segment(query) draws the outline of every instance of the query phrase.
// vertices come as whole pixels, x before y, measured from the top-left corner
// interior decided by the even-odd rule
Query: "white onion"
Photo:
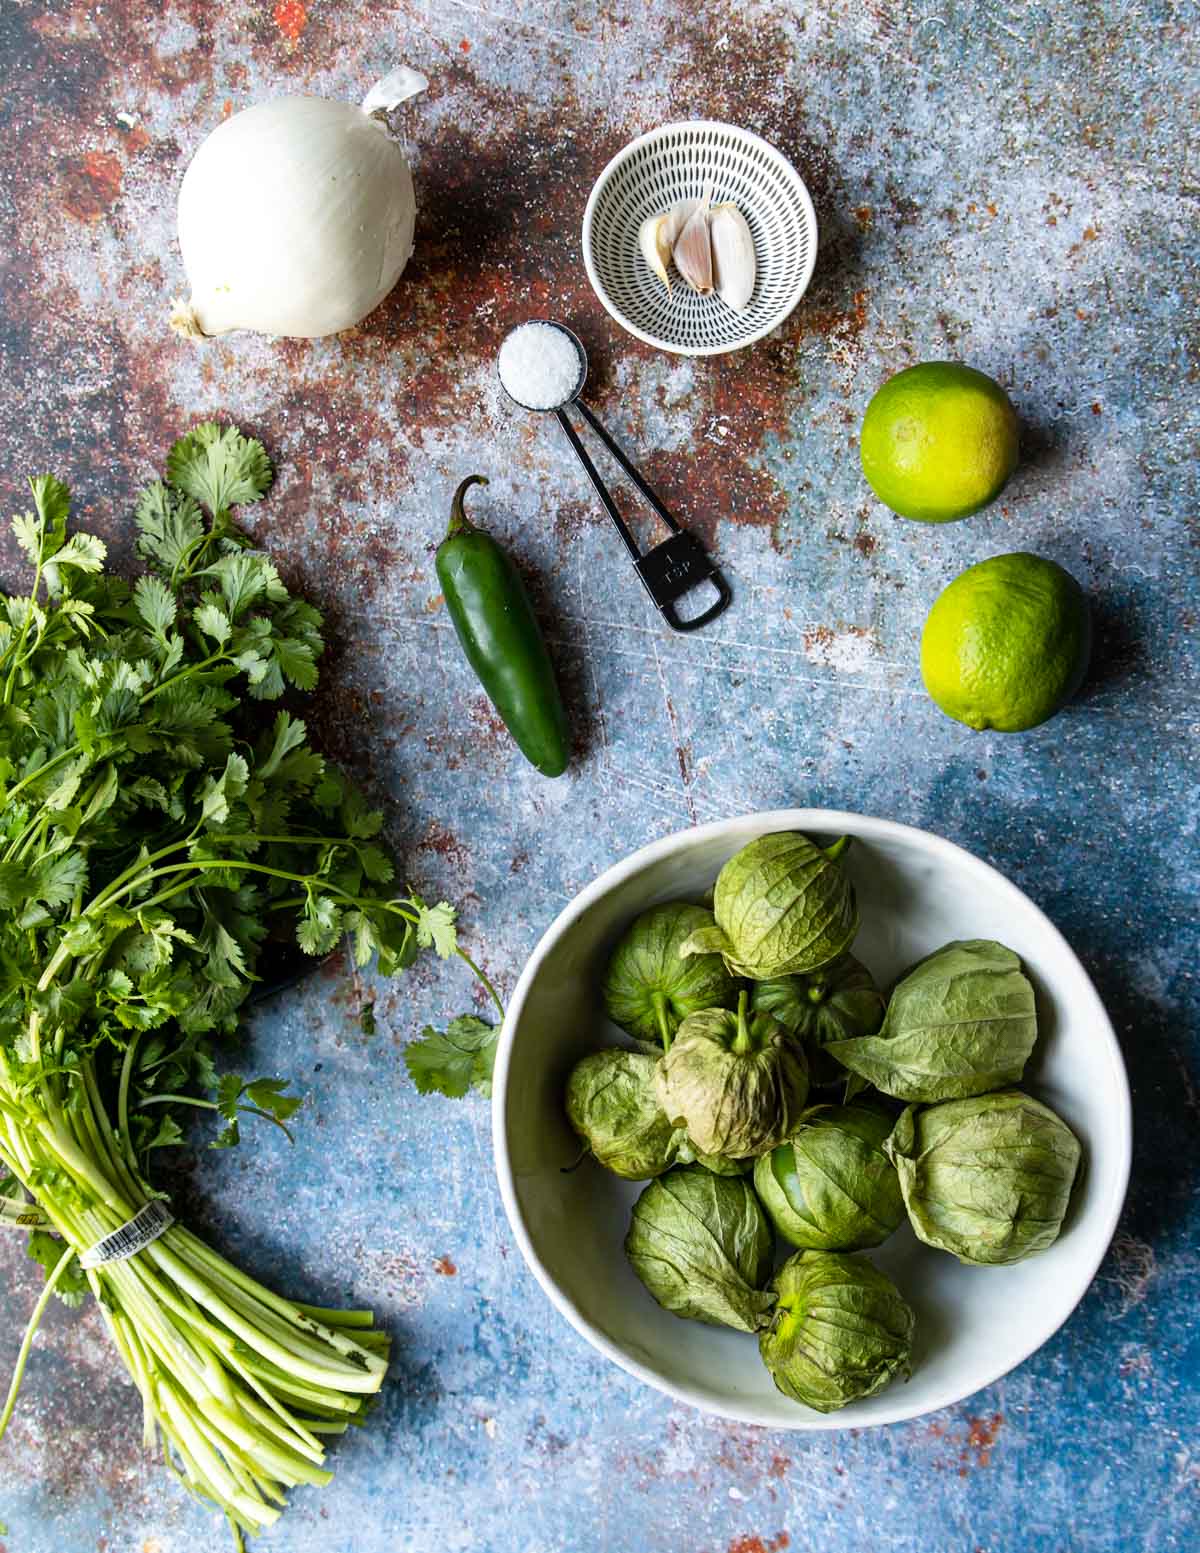
[[[361,106],[311,97],[277,99],[244,110],[217,127],[199,147],[185,174],[179,194],[178,237],[192,294],[187,304],[178,304],[172,322],[185,335],[212,335],[242,328],[291,337],[322,337],[354,326],[373,310],[394,287],[412,252],[416,201],[405,154],[375,114],[426,88],[425,78],[401,66],[376,84]]]

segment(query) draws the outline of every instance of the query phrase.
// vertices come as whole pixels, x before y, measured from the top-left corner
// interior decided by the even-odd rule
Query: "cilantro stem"
[[[11,1418],[35,1334],[60,1278],[76,1254],[74,1247],[67,1244],[49,1276],[33,1309],[19,1349],[4,1407],[0,1414],[0,1440],[4,1436]]]
[[[499,1013],[502,1022],[505,1016],[504,1006],[497,992],[490,979],[469,955],[460,948],[456,948],[456,953],[472,972],[489,994]]]
[[[223,660],[232,663],[230,655],[222,650],[200,661],[187,667],[143,693],[139,699],[139,705],[144,705],[162,692],[183,680],[193,677]]]
[[[139,1102],[138,1109],[145,1109],[150,1106],[160,1104],[177,1103],[217,1111],[219,1107],[216,1102],[176,1093],[162,1093],[142,1098]]]
[[[170,1103],[188,1105],[192,1107],[220,1111],[221,1107],[218,1103],[187,1095],[171,1093],[145,1097],[139,1103],[139,1110],[153,1105]],[[247,1104],[239,1104],[236,1109],[242,1113],[256,1116],[273,1123],[280,1128],[294,1145],[295,1139],[293,1133],[279,1118],[256,1106]]]
[[[4,802],[11,803],[14,797],[24,788],[58,766],[82,752],[82,745],[74,744],[51,758],[30,772],[7,792]]]

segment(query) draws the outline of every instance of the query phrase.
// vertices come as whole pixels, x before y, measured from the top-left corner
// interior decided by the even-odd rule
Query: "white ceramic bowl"
[[[607,312],[628,332],[648,344],[683,356],[719,355],[748,346],[782,324],[800,300],[811,279],[817,251],[817,227],[811,199],[799,174],[777,150],[753,133],[721,122],[702,120],[669,124],[642,135],[617,154],[601,173],[587,202],[581,242],[588,279]],[[714,295],[700,297],[673,271],[670,293],[650,271],[640,253],[638,235],[643,220],[689,198],[701,198],[708,189],[714,203],[733,202],[744,214],[754,242],[757,275],[749,307],[738,314]]]
[[[493,1108],[495,1163],[506,1211],[523,1255],[548,1296],[573,1327],[612,1362],[675,1398],[733,1419],[779,1428],[830,1429],[895,1422],[953,1404],[1003,1375],[1034,1352],[1064,1322],[1087,1289],[1110,1241],[1125,1194],[1131,1158],[1130,1097],[1120,1050],[1101,1002],[1079,961],[1055,928],[1021,891],[986,864],[947,841],[904,825],[832,810],[782,810],[710,824],[657,841],[608,869],[558,916],[533,952],[511,999],[496,1060]],[[906,1225],[869,1258],[894,1277],[918,1315],[912,1378],[830,1416],[813,1412],[777,1393],[750,1336],[673,1317],[653,1302],[628,1265],[621,1246],[640,1184],[623,1182],[588,1160],[571,1174],[561,1170],[578,1156],[578,1143],[563,1115],[563,1089],[570,1067],[588,1050],[623,1039],[600,1011],[597,985],[609,951],[633,917],[654,903],[703,893],[732,853],[763,833],[796,829],[827,840],[845,832],[856,838],[847,859],[863,913],[855,950],[882,984],[950,939],[997,938],[1020,954],[1037,992],[1041,1035],[1024,1082],[1070,1124],[1084,1144],[1084,1165],[1063,1232],[1051,1250],[1012,1267],[972,1268],[918,1243]]]

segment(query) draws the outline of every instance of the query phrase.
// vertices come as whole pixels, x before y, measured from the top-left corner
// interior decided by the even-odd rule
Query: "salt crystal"
[[[526,408],[544,410],[555,408],[570,399],[578,384],[580,373],[579,355],[573,340],[560,329],[544,322],[531,322],[519,326],[506,337],[499,352],[498,369],[502,384],[511,397]]]

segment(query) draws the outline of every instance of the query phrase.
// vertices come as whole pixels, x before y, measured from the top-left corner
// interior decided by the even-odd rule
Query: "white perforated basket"
[[[646,343],[677,354],[695,356],[722,354],[748,346],[779,326],[793,310],[809,284],[816,259],[817,227],[811,199],[799,174],[779,152],[755,134],[717,121],[697,120],[666,125],[638,137],[613,158],[597,180],[586,206],[581,239],[588,278],[604,307],[621,326]],[[686,198],[700,198],[710,188],[713,203],[734,202],[747,220],[755,246],[757,274],[750,306],[742,313],[735,312],[713,295],[701,298],[672,269],[670,294],[646,264],[639,250],[638,233],[643,220]]]

